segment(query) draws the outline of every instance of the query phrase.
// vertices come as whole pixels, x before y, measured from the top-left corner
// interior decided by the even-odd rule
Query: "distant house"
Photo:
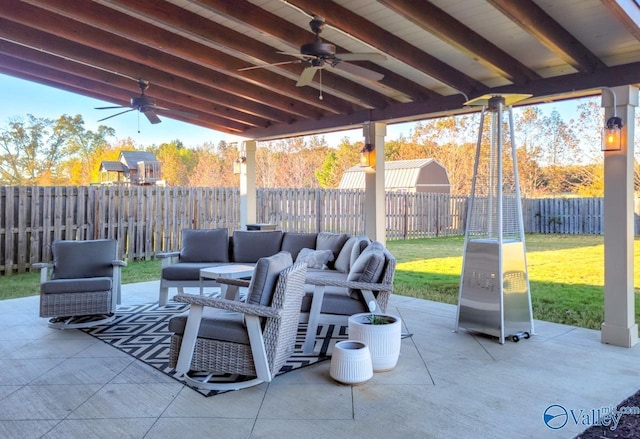
[[[450,193],[450,183],[447,172],[443,165],[432,159],[415,159],[411,160],[385,161],[385,190],[390,191],[411,192]],[[365,168],[358,165],[346,170],[342,177],[339,187],[341,189],[365,189]]]
[[[101,179],[100,184],[107,185],[163,185],[166,183],[161,178],[161,165],[153,153],[142,151],[121,151],[119,157],[119,161],[103,161],[100,166],[100,173]]]

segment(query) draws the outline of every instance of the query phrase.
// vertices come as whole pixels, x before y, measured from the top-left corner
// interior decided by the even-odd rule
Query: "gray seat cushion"
[[[276,254],[280,251],[283,235],[282,231],[278,230],[276,231],[235,231],[233,235],[233,244],[232,253],[234,262],[243,262],[256,263],[258,259]]]
[[[182,245],[179,258],[180,262],[228,262],[228,229],[224,228],[216,229],[182,229]]]
[[[51,279],[68,279],[98,277],[113,277],[113,261],[117,259],[117,241],[110,239],[103,239],[101,240],[73,241],[54,241],[52,244],[52,251],[54,267],[51,275]]]
[[[282,239],[281,250],[290,252],[293,260],[296,260],[301,249],[306,248],[311,248],[315,250],[317,234],[315,233],[305,233],[285,232]]]
[[[243,313],[232,312],[204,306],[202,318],[198,333],[198,337],[216,340],[232,342],[248,345],[249,341],[248,335],[244,321]],[[188,312],[170,319],[168,329],[176,334],[183,335],[186,323]]]
[[[368,312],[368,309],[362,301],[351,298],[347,293],[337,293],[325,292],[323,299],[321,310],[321,313],[325,314],[346,315],[351,315],[359,313]],[[306,293],[303,297],[301,308],[301,312],[309,312],[313,296],[313,293]]]
[[[40,288],[41,294],[83,293],[92,292],[110,291],[112,287],[112,277],[95,277],[93,278],[56,279],[54,280],[50,280],[41,284]]]
[[[251,279],[247,295],[247,303],[251,304],[269,306],[280,274],[283,270],[293,264],[291,254],[283,251],[268,257],[261,258],[256,262],[254,273]]]
[[[201,269],[221,265],[227,265],[223,263],[201,262],[181,262],[173,264],[167,266],[162,269],[162,279],[177,281],[180,280],[199,280]]]

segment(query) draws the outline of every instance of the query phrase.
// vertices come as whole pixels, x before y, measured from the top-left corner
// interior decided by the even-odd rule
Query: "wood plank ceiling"
[[[245,138],[266,139],[351,128],[366,121],[406,121],[466,111],[464,101],[488,93],[532,93],[531,103],[598,93],[600,87],[640,83],[640,8],[635,0],[342,0],[169,0],[3,0],[0,9],[0,72],[125,106],[140,94],[138,79],[151,83],[145,94],[167,110],[157,110],[158,114]],[[309,63],[279,52],[298,52],[301,45],[315,41],[308,22],[317,14],[326,20],[321,40],[335,45],[338,58],[353,53],[378,53],[374,61],[343,61],[335,66],[325,65],[307,86],[296,86],[298,79]],[[365,78],[360,67],[384,76],[378,81]],[[244,67],[271,65],[244,71]]]

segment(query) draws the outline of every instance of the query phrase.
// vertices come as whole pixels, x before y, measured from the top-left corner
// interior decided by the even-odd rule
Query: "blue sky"
[[[186,147],[195,147],[208,142],[215,144],[222,140],[233,141],[238,139],[223,133],[162,117],[162,124],[151,125],[144,116],[140,115],[140,130],[138,134],[138,112],[133,111],[102,122],[96,121],[111,114],[115,114],[118,110],[97,110],[93,108],[113,104],[12,77],[0,74],[0,128],[6,128],[10,119],[31,114],[37,117],[46,117],[55,119],[65,114],[72,115],[81,114],[85,123],[85,129],[96,130],[101,123],[115,129],[117,139],[132,138],[136,145],[144,146],[169,142],[178,138]],[[576,100],[560,103],[544,104],[543,110],[547,115],[555,108],[560,112],[565,122],[575,116]],[[362,129],[356,129],[323,135],[330,146],[336,146],[344,136],[349,137],[353,141],[362,140]],[[408,138],[414,123],[388,125],[386,139],[394,140],[403,135]],[[139,92],[132,88],[132,96]]]

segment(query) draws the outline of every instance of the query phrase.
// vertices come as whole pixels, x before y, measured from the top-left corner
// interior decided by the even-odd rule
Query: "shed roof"
[[[420,173],[424,167],[431,165],[444,168],[441,164],[430,157],[425,159],[420,159],[389,161],[385,161],[385,188],[390,189],[416,187]],[[346,170],[342,177],[339,187],[342,189],[365,189],[365,168],[357,165]]]

